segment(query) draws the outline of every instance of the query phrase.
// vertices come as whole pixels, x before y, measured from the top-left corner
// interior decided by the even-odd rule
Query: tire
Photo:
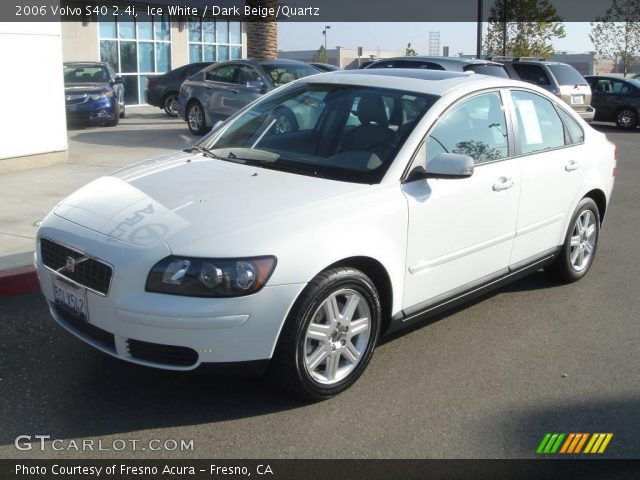
[[[172,92],[164,97],[162,104],[164,110],[166,114],[172,117],[178,117],[178,93]]]
[[[615,117],[615,122],[618,128],[625,129],[634,129],[638,124],[638,114],[636,110],[631,107],[622,107],[616,112]]]
[[[274,115],[276,117],[275,132],[277,134],[294,132],[299,130],[299,126],[295,114],[287,107],[281,107],[275,110]]]
[[[578,205],[571,219],[564,243],[558,256],[552,264],[545,269],[551,276],[560,281],[567,283],[575,282],[585,276],[589,270],[594,260],[596,254],[600,230],[600,216],[596,203],[590,198],[583,198]]]
[[[110,127],[114,127],[118,125],[121,114],[120,106],[116,101],[115,108],[114,116],[113,120],[106,122],[106,126]]]
[[[188,128],[192,134],[202,136],[210,130],[206,125],[206,119],[204,109],[198,101],[194,101],[188,105],[185,116],[187,121]]]
[[[318,401],[329,398],[345,390],[355,383],[368,365],[378,340],[381,326],[381,307],[380,298],[373,282],[362,272],[352,268],[342,267],[324,271],[316,276],[303,291],[289,314],[281,333],[271,367],[271,372],[277,382],[288,392],[304,400]]]

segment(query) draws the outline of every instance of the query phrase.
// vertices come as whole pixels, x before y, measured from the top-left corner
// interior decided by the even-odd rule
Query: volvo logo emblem
[[[76,259],[70,256],[66,256],[65,266],[65,270],[69,272],[70,273],[74,273],[75,271],[76,263]]]

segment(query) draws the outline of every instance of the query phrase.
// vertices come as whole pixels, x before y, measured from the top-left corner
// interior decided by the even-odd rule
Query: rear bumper
[[[583,120],[584,120],[589,123],[594,120],[595,114],[595,110],[593,107],[589,106],[586,110],[581,111],[577,111],[577,112]]]

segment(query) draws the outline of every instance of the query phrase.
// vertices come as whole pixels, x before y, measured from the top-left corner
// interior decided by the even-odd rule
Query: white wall
[[[0,63],[2,70],[0,77],[0,92],[2,92],[2,113],[0,117],[0,159],[63,151],[67,150],[66,124],[62,67],[62,48],[60,23],[55,22],[0,22]]]

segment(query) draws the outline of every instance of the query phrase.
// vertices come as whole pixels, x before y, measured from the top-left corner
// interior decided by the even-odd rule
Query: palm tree
[[[247,54],[249,58],[253,58],[261,60],[270,60],[276,58],[277,54],[277,22],[274,17],[266,20],[260,21],[247,22]],[[246,0],[246,5],[253,7],[268,8],[277,9],[277,0]]]

